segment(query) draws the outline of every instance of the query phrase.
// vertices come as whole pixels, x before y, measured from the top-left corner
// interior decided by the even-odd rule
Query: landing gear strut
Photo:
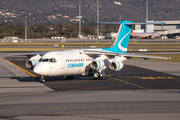
[[[45,77],[43,76],[42,75],[39,81],[42,83],[46,82],[45,81]]]

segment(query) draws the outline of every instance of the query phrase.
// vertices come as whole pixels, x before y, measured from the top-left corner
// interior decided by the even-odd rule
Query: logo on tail
[[[121,44],[123,40],[127,37],[127,35],[131,33],[131,31],[129,31],[119,42],[118,46],[121,51],[126,52],[127,50],[127,48],[124,48]]]

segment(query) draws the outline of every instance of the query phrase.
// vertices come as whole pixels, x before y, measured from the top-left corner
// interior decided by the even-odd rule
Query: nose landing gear
[[[45,81],[45,77],[43,76],[42,75],[39,81],[42,83],[46,82]]]

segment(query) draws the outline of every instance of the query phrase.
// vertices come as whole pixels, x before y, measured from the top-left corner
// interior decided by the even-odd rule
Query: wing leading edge
[[[114,56],[123,56],[128,58],[135,57],[145,59],[153,58],[156,59],[172,59],[169,57],[160,57],[156,56],[142,55],[135,54],[123,53],[113,52],[101,50],[84,50],[84,54],[91,55],[99,55]]]
[[[43,52],[35,52],[27,53],[23,53],[15,54],[7,55],[7,57],[10,56],[24,56],[31,57],[38,54],[39,55],[41,56],[48,52],[49,51],[45,51]]]

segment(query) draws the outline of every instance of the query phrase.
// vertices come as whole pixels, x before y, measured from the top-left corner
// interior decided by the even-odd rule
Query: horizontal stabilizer
[[[130,23],[124,23],[127,25],[134,25],[139,24],[137,25],[146,24],[159,24],[163,25],[165,23],[159,22],[132,22]],[[100,23],[96,23],[99,24],[121,24],[123,22],[98,22]]]

